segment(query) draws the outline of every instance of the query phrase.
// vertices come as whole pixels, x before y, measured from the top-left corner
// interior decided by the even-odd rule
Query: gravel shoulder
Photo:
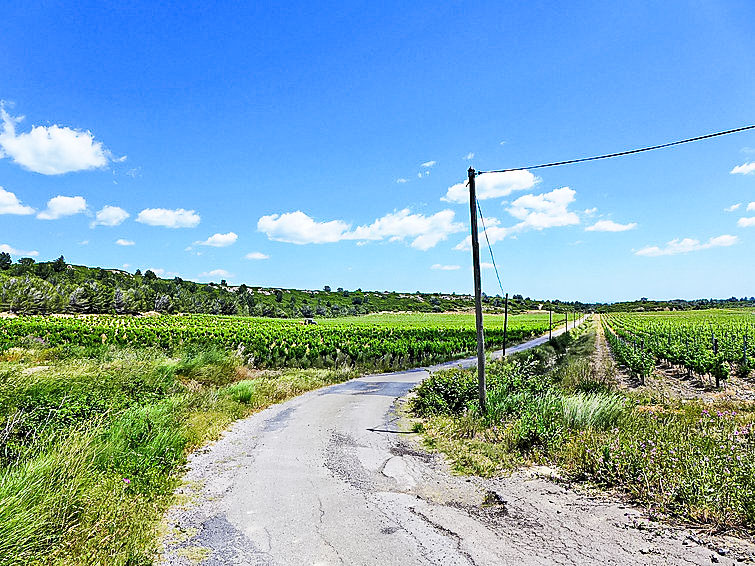
[[[415,436],[408,432],[402,409],[410,389],[442,365],[431,368],[369,376],[310,392],[235,423],[220,440],[192,454],[177,505],[166,514],[161,565],[342,564],[516,564],[521,565],[566,564],[732,564],[754,550],[745,543],[720,539],[706,541],[689,531],[649,521],[639,512],[609,498],[569,488],[552,478],[552,470],[532,467],[507,477],[488,479],[453,476],[441,456],[422,451]],[[454,363],[474,366],[473,358]]]

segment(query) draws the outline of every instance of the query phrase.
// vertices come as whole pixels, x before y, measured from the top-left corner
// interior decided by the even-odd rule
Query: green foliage
[[[18,345],[20,341],[35,337],[52,347],[73,345],[94,348],[104,345],[159,348],[169,352],[190,350],[197,347],[237,352],[250,365],[263,368],[298,367],[330,368],[351,367],[375,370],[398,369],[444,361],[472,353],[477,346],[472,316],[468,315],[383,315],[326,322],[318,325],[302,325],[297,322],[203,315],[143,317],[107,316],[69,318],[23,317],[0,320],[0,350]],[[525,339],[547,331],[547,317],[543,315],[520,315],[509,317],[508,337],[510,341]],[[502,317],[487,317],[487,342],[492,347],[499,347],[503,341]]]

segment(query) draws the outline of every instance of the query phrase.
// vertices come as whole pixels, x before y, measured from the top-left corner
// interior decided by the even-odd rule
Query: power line
[[[531,170],[590,161],[605,159],[644,152],[655,150],[716,137],[744,131],[748,130],[755,129],[755,125],[751,125],[742,127],[695,137],[672,142],[653,146],[613,153],[596,156],[549,163],[525,167],[520,167],[497,170],[483,171],[478,171],[477,175],[489,173],[502,173],[523,170]]]
[[[484,217],[478,199],[475,199],[476,201],[478,211],[482,222],[483,227],[483,231],[488,245],[491,258],[492,262],[499,284],[501,292],[501,296],[503,296],[504,292],[501,280],[495,261],[492,249],[485,224]]]

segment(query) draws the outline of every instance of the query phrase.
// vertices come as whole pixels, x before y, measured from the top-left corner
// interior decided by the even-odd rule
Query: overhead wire
[[[476,200],[477,208],[482,224],[483,228],[483,232],[485,236],[489,250],[492,262],[498,281],[501,292],[501,295],[503,298],[504,292],[500,276],[496,264],[491,244],[489,238],[483,215],[480,204],[478,199],[474,199]]]
[[[531,170],[584,162],[599,160],[634,154],[665,148],[688,143],[721,136],[749,130],[755,129],[755,124],[723,131],[722,131],[657,145],[596,156],[542,164],[524,167],[520,167],[496,170],[482,171],[475,172],[479,175],[491,173],[503,173],[524,170]]]

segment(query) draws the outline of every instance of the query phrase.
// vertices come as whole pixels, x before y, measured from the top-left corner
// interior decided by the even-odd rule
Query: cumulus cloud
[[[406,183],[409,181],[405,178],[398,178],[396,181],[396,183],[401,184]]]
[[[525,195],[516,199],[507,210],[513,216],[521,221],[518,227],[518,231],[529,229],[541,230],[547,228],[579,224],[580,220],[576,213],[568,210],[568,205],[574,201],[576,192],[568,187],[563,187],[538,195]]]
[[[198,277],[203,278],[226,278],[232,276],[231,273],[223,269],[216,269],[201,273],[200,273]]]
[[[594,224],[584,229],[587,231],[610,232],[621,232],[631,230],[637,227],[637,223],[631,222],[633,223],[622,224],[609,220],[599,220]]]
[[[433,270],[452,271],[459,270],[461,266],[457,265],[451,265],[433,264],[431,267],[432,271]]]
[[[246,253],[245,258],[249,260],[264,260],[269,259],[270,256],[260,252],[251,252],[247,254]]]
[[[750,202],[747,206],[746,210],[748,211],[752,211],[755,210],[755,202]]]
[[[755,173],[755,161],[747,163],[734,167],[730,172],[730,174],[741,174],[743,175]]]
[[[225,234],[217,233],[209,237],[207,240],[203,241],[195,242],[196,245],[201,245],[215,247],[225,247],[229,246],[233,244],[237,241],[238,237],[234,232],[230,232]]]
[[[463,224],[454,222],[455,213],[451,210],[444,210],[429,216],[421,214],[412,214],[408,208],[399,211],[395,211],[375,220],[372,224],[360,226],[345,235],[343,239],[362,240],[377,240],[402,241],[406,239],[411,239],[410,246],[424,251],[433,247],[453,233],[466,229]]]
[[[732,212],[740,208],[741,204],[742,203],[737,203],[723,209],[726,212]]]
[[[17,256],[26,256],[35,257],[39,255],[39,252],[35,250],[29,251],[25,251],[14,248],[7,244],[0,244],[0,252],[2,252]]]
[[[536,185],[541,180],[527,170],[502,173],[489,173],[476,177],[475,185],[477,200],[482,200],[505,197],[516,191],[527,190]],[[466,181],[449,187],[445,196],[440,200],[456,203],[469,203],[469,190]]]
[[[563,187],[549,192],[536,195],[532,194],[524,195],[514,200],[506,211],[521,222],[509,227],[488,224],[487,230],[481,232],[481,236],[487,235],[488,240],[493,244],[519,232],[574,225],[580,223],[579,216],[574,212],[569,210],[568,206],[574,201],[576,192],[568,187]],[[456,250],[471,250],[471,235],[467,237],[455,246]]]
[[[117,239],[115,243],[120,246],[131,246],[135,245],[135,242],[130,240],[122,239]]]
[[[200,222],[200,217],[194,210],[154,208],[152,209],[144,209],[137,216],[136,221],[142,223],[153,226],[161,226],[169,228],[192,228],[197,226]]]
[[[265,233],[270,240],[296,244],[317,244],[338,242],[343,239],[344,235],[349,229],[350,225],[340,220],[321,222],[316,221],[302,211],[296,211],[282,214],[274,214],[261,217],[258,221],[257,227],[258,231]]]
[[[737,236],[729,235],[720,235],[722,236],[712,237],[708,241],[703,243],[696,239],[688,238],[671,240],[664,247],[656,246],[649,246],[636,251],[634,255],[652,257],[681,254],[713,248],[718,247],[728,247],[736,244],[740,241]]]
[[[36,211],[28,206],[22,204],[14,193],[7,191],[0,185],[0,214],[27,215],[32,214]]]
[[[73,129],[56,125],[48,126],[33,126],[29,132],[16,133],[16,126],[24,117],[11,117],[4,108],[0,107],[0,117],[2,121],[2,128],[0,132],[0,158],[8,157],[25,169],[45,175],[58,175],[70,172],[102,168],[111,160],[115,160],[101,142],[95,141],[92,132]]]
[[[432,161],[428,161],[421,164],[421,167],[428,168],[430,168],[436,165],[438,163],[434,160],[430,160]]]
[[[98,225],[107,226],[118,226],[130,216],[128,212],[121,208],[116,206],[105,205],[103,208],[96,213],[95,221],[91,223],[93,227]]]
[[[447,238],[449,234],[464,230],[464,224],[454,222],[455,213],[451,210],[444,210],[429,216],[421,214],[412,214],[409,208],[387,214],[368,225],[359,226],[352,230],[351,225],[341,220],[334,220],[323,222],[317,221],[301,211],[263,216],[258,220],[258,230],[266,234],[270,240],[299,244],[313,244],[332,243],[345,240],[370,241],[386,240],[391,241],[403,241],[410,240],[410,246],[423,251],[433,247],[439,242]]]
[[[62,217],[74,215],[82,213],[86,211],[86,201],[82,196],[68,197],[59,195],[51,199],[47,202],[46,209],[37,214],[37,218],[45,220],[51,220],[58,219]]]
[[[738,220],[737,225],[740,227],[750,227],[755,226],[755,217],[743,217]]]

